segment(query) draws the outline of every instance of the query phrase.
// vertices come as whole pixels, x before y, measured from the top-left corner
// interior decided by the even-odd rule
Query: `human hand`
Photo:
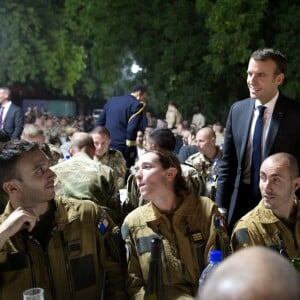
[[[39,219],[38,215],[35,213],[34,209],[30,208],[25,208],[19,207],[11,213],[8,217],[0,226],[0,249],[1,249],[6,241],[12,236],[18,232],[23,229],[27,230],[30,232],[32,231],[36,223]]]

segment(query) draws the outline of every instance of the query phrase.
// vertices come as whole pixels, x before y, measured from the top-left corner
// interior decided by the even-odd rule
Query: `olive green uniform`
[[[252,210],[240,219],[236,224],[232,233],[231,244],[233,251],[237,250],[243,247],[254,245],[264,245],[273,248],[286,255],[291,259],[300,257],[300,208],[299,201],[297,200],[297,215],[289,222],[284,222],[274,215],[271,209],[266,209],[262,200],[253,210]]]
[[[128,268],[127,291],[132,299],[143,299],[145,290],[145,286],[148,278],[150,255],[150,241],[154,236],[158,236],[162,238],[163,246],[162,265],[163,273],[162,275],[164,292],[166,300],[183,299],[194,299],[198,286],[198,282],[201,272],[208,262],[209,251],[217,246],[223,250],[225,255],[229,247],[229,240],[224,225],[224,221],[218,212],[217,206],[212,201],[206,197],[197,197],[192,194],[187,194],[178,209],[172,214],[163,214],[150,202],[134,210],[126,217],[122,226],[122,235],[125,240],[127,246],[129,263]]]
[[[123,243],[117,228],[101,207],[90,201],[79,201],[60,198],[50,202],[54,216],[47,217],[51,222],[43,223],[43,216],[31,233],[24,230],[17,233],[8,240],[0,251],[0,299],[21,299],[24,290],[34,287],[42,287],[45,291],[45,299],[58,300],[88,300],[99,299],[103,291],[107,299],[125,299],[125,290],[123,286],[125,278],[125,271],[122,264],[124,260],[122,255]],[[0,218],[0,223],[7,219],[13,210],[9,202]],[[50,229],[46,231],[35,230],[39,223]],[[105,291],[103,285],[106,279]],[[42,238],[38,239],[38,232]]]
[[[119,189],[120,189],[124,188],[125,184],[125,178],[127,170],[126,163],[126,162],[121,152],[115,149],[109,149],[101,159],[97,158],[99,157],[94,156],[94,160],[99,161],[103,164],[107,166],[108,166],[114,170],[115,181],[118,188]]]

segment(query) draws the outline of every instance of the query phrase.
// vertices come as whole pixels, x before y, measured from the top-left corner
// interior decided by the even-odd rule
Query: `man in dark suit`
[[[102,112],[96,122],[96,126],[104,126],[110,131],[111,141],[110,148],[121,151],[127,163],[127,168],[130,168],[134,164],[136,156],[136,141],[137,131],[140,130],[144,131],[146,118],[144,114],[144,109],[147,98],[147,91],[145,87],[141,86],[135,86],[130,95],[114,97],[106,103]]]
[[[0,112],[0,128],[3,128],[7,133],[10,137],[12,139],[20,139],[21,134],[23,129],[24,121],[24,116],[22,112],[21,108],[13,104],[10,99],[10,91],[9,89],[5,87],[1,87],[0,90],[0,105],[1,103]]]
[[[230,232],[237,220],[257,205],[261,198],[258,186],[259,180],[259,170],[254,171],[254,159],[262,161],[270,155],[279,152],[286,152],[292,154],[300,161],[300,104],[285,97],[279,92],[278,88],[284,80],[287,64],[285,56],[277,50],[269,49],[260,49],[252,53],[248,66],[247,75],[247,82],[250,94],[250,98],[239,101],[233,104],[230,110],[227,121],[222,159],[219,163],[219,172],[216,201],[222,212],[227,215],[227,221]],[[253,138],[256,134],[256,121],[260,118],[259,109],[261,105],[265,107],[262,113],[262,133],[259,139],[260,151],[253,155],[256,146]]]

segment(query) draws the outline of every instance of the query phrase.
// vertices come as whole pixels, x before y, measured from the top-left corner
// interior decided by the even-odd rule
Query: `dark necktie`
[[[259,115],[256,122],[253,137],[253,143],[251,165],[251,184],[252,196],[254,201],[260,201],[259,179],[261,160],[261,156],[262,148],[261,146],[262,142],[263,122],[263,118],[264,112],[266,107],[261,105],[259,107],[258,105]]]
[[[2,106],[0,110],[0,128],[4,127],[2,126],[3,124],[3,116],[4,106]]]

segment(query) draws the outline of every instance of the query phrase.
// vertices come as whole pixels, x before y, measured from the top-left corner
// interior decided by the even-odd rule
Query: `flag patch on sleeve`
[[[102,235],[106,233],[108,226],[109,228],[109,221],[106,215],[104,214],[102,214],[100,219],[97,225],[99,231]]]

